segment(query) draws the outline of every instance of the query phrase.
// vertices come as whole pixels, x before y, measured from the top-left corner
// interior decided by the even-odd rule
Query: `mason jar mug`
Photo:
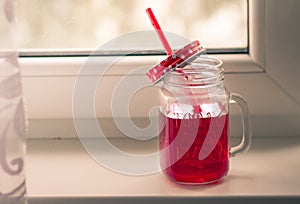
[[[159,137],[160,155],[160,165],[166,175],[173,181],[184,184],[205,184],[215,182],[219,180],[227,174],[229,169],[229,158],[245,152],[249,149],[251,142],[251,132],[249,114],[247,104],[244,98],[240,95],[228,92],[224,86],[224,71],[222,67],[222,61],[215,58],[204,57],[202,56],[182,68],[177,68],[173,71],[168,73],[163,79],[163,85],[160,89],[160,103],[159,124],[161,132]],[[241,108],[243,130],[241,143],[233,148],[229,146],[229,103],[237,103]]]

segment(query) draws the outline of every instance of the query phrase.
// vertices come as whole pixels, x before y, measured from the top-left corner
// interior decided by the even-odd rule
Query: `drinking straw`
[[[177,57],[173,52],[159,24],[156,19],[155,15],[153,13],[151,8],[147,8],[149,9],[146,9],[146,13],[147,13],[150,20],[153,26],[156,31],[159,38],[166,52],[169,56],[172,55],[172,58],[174,54],[175,56],[174,56],[176,60],[176,57]],[[202,112],[201,107],[199,106],[193,106],[195,112]],[[184,91],[186,91],[187,95],[193,96],[194,94],[192,90],[190,89],[188,89]],[[188,76],[186,74],[183,79],[188,80]],[[177,70],[177,72],[179,72],[183,73],[182,70]],[[199,41],[194,42],[197,44],[198,42],[200,45]],[[196,100],[196,104],[198,104],[197,98]],[[191,104],[194,104],[192,101]],[[157,69],[155,69],[156,71],[157,73]]]
[[[151,8],[147,8],[149,9],[146,9],[146,11],[153,26],[156,31],[159,38],[165,50],[168,55],[172,55],[173,53],[173,52],[163,32],[154,14],[153,13]]]

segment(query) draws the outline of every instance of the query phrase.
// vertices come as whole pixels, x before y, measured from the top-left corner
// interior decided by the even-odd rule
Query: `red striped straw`
[[[163,32],[161,29],[161,28],[154,14],[153,13],[151,8],[147,8],[149,9],[146,9],[146,11],[153,26],[156,31],[159,38],[165,50],[168,55],[172,55],[173,53],[173,52]]]
[[[175,68],[174,66],[178,67],[176,63],[182,64],[185,60],[186,56],[182,54],[181,50],[177,51],[173,54],[173,52],[166,38],[151,9],[152,8],[147,8],[146,11],[151,22],[167,54],[169,55],[167,59],[161,63],[150,70],[148,71],[147,75],[152,81],[154,83],[158,82],[164,75],[167,71],[172,71],[172,69],[168,70],[169,66],[171,66],[171,68]],[[187,55],[189,55],[196,54],[192,51],[196,52],[202,50],[202,46],[198,48],[199,50],[196,49],[200,45],[199,41],[196,41],[191,44],[189,44],[182,49],[182,51],[187,51]],[[196,113],[201,113],[202,111],[200,105],[198,106],[193,106],[195,114]],[[191,89],[186,89],[188,90],[185,90],[187,95],[193,96],[194,94]],[[195,103],[191,102],[191,104],[199,104],[199,103],[195,97],[196,102]],[[175,70],[181,73],[185,73],[181,70]],[[185,79],[187,80],[189,76],[185,75]],[[167,67],[165,63],[170,63]],[[181,54],[184,56],[182,58]]]

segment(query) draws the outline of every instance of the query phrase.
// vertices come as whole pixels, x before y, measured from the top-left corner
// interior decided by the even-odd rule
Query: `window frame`
[[[260,76],[266,84],[272,83],[272,87],[266,87],[268,93],[272,95],[272,98],[278,98],[283,97],[283,89],[277,86],[277,82],[272,79],[268,72],[273,67],[266,67],[266,4],[267,0],[249,0],[249,53],[245,54],[218,54],[216,56],[224,61],[225,67],[225,75],[244,76]],[[25,92],[25,97],[34,96],[28,100],[29,107],[40,106],[38,102],[39,97],[29,92],[36,86],[34,80],[42,81],[46,78],[54,81],[57,79],[76,77],[79,70],[87,58],[83,57],[39,57],[33,58],[25,57],[19,59],[22,70],[22,75],[24,80]],[[29,138],[49,137],[53,138],[62,137],[76,137],[76,133],[74,129],[71,114],[63,111],[58,113],[51,113],[51,109],[45,111],[42,107],[29,110],[28,114],[31,125],[29,128]],[[162,56],[139,56],[138,58],[132,57],[117,65],[114,72],[109,73],[106,77],[123,76],[128,71],[130,71],[130,65],[141,65],[150,63],[155,64]],[[45,107],[51,107],[61,105],[65,107],[71,106],[65,102],[73,91],[70,83],[64,93],[60,95],[62,104],[52,104],[50,100]],[[278,135],[282,134],[270,129],[268,125],[262,125],[256,128],[255,134],[269,134]],[[254,105],[251,110],[255,118],[272,119],[272,115],[269,116],[258,107]],[[272,109],[272,106],[270,110],[275,115],[289,114],[293,111],[289,109],[283,114],[282,110]],[[249,89],[250,92],[260,89],[259,85],[253,84]],[[258,98],[248,98],[249,104],[253,103]],[[51,85],[44,86],[46,92],[51,89]],[[137,76],[144,77],[144,73],[140,72]],[[292,99],[287,99],[292,103]],[[292,128],[289,132],[292,134]],[[283,134],[289,134],[287,131]],[[238,86],[236,90],[240,90]]]
[[[264,33],[260,32],[261,28],[256,28],[255,23],[251,25],[251,22],[256,21],[263,16],[264,1],[247,0],[248,7],[247,12],[249,18],[247,27],[248,37],[248,47],[244,48],[222,49],[208,49],[208,54],[218,57],[226,63],[225,72],[230,73],[240,73],[251,72],[255,73],[263,71],[263,65],[264,58],[259,51],[262,50],[262,46],[257,43],[250,44],[250,42],[255,42],[256,37],[260,39],[263,34]],[[80,50],[68,51],[68,50],[55,52],[55,51],[40,50],[28,52],[25,50],[20,50],[19,56],[19,62],[23,68],[22,73],[23,77],[56,76],[76,76],[80,68],[86,61],[91,51],[87,50],[84,51]],[[164,58],[163,51],[154,51],[154,53],[138,54],[138,58],[148,63],[155,64],[159,60]],[[117,65],[116,70],[112,75],[121,75],[125,72],[121,70],[129,67],[131,63],[137,63],[136,56],[132,56]],[[256,35],[251,35],[250,29],[260,30]],[[102,56],[100,52],[99,57],[108,57],[112,54],[107,53]],[[241,67],[247,67],[247,69],[241,68],[237,69],[237,65]],[[250,12],[255,12],[255,15],[249,15]],[[260,8],[258,12],[256,8],[254,9],[254,7]],[[98,62],[98,65],[101,66],[101,62]],[[38,54],[41,51],[43,54]],[[257,19],[254,19],[256,15]],[[98,56],[97,52],[95,56]]]

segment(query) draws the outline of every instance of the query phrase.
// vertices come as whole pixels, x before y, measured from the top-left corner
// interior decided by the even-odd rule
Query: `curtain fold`
[[[18,61],[18,56],[16,44],[16,35],[14,11],[14,0],[0,0],[0,81],[0,204],[26,204],[26,191],[25,172],[24,168],[25,163],[26,137],[26,124],[22,91],[22,87],[20,71],[20,67]]]

